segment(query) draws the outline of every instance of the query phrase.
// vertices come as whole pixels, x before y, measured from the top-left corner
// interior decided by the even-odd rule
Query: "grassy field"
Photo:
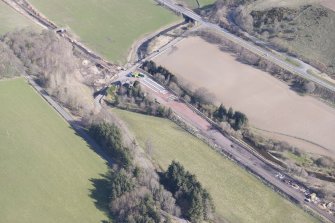
[[[7,33],[5,32],[13,31],[13,30],[27,27],[31,27],[35,29],[39,28],[36,24],[30,21],[29,19],[18,13],[6,4],[4,2],[0,1],[0,22],[1,20],[0,29],[0,35]]]
[[[106,164],[69,126],[23,79],[0,81],[0,162],[0,222],[7,223],[26,222],[38,223],[47,222],[51,223],[68,222],[99,222],[106,219],[106,215],[95,207],[95,200],[90,197],[90,191],[93,187],[90,179],[99,179],[107,170]]]
[[[179,20],[180,18],[164,8],[159,6],[152,0],[103,0],[99,1],[95,0],[87,0],[83,1],[79,0],[31,0],[30,2],[41,11],[41,12],[60,26],[69,27],[78,37],[83,42],[106,58],[115,62],[124,62],[130,49],[132,44],[138,39],[146,34],[154,31],[162,27]]]
[[[216,0],[199,0],[200,6],[202,7],[215,3]]]
[[[143,148],[148,138],[152,141],[154,149],[153,154],[159,165],[165,169],[173,159],[179,161],[189,170],[195,174],[212,195],[217,209],[217,213],[225,218],[230,222],[266,223],[270,222],[275,223],[281,222],[286,223],[316,222],[317,221],[277,194],[273,192],[254,177],[230,161],[227,160],[212,150],[205,144],[183,130],[173,123],[167,120],[119,110],[113,110],[117,115],[126,122],[132,132],[133,131]]]
[[[198,8],[198,5],[196,0],[178,0],[176,1],[182,4],[186,4],[187,7],[188,5],[188,7],[193,9]],[[200,7],[208,6],[208,5],[212,4],[217,0],[198,0],[198,1],[200,5]]]

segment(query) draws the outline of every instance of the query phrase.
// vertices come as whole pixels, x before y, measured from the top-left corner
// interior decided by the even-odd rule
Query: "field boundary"
[[[243,149],[262,162],[261,166],[267,166],[267,168],[265,167],[265,174],[261,172],[259,174],[257,169],[253,169],[249,164],[244,164],[242,159],[237,155],[229,152],[230,148],[226,148],[221,144],[221,152],[226,153],[228,157],[235,160],[242,168],[246,169],[254,174],[259,178],[263,180],[273,188],[283,194],[283,196],[287,196],[288,200],[290,200],[298,204],[305,210],[303,207],[307,205],[304,202],[304,195],[300,194],[300,192],[292,191],[291,187],[283,183],[277,183],[271,179],[271,177],[267,174],[273,175],[273,172],[281,172],[287,179],[307,188],[303,183],[295,179],[288,175],[284,169],[280,166],[266,159],[254,150],[249,144],[230,135],[220,128],[220,126],[211,119],[204,114],[186,101],[178,97],[180,101],[186,105],[193,112],[198,115],[204,119],[220,134],[231,142],[233,150],[240,151],[239,147]],[[326,219],[328,215],[323,216],[322,210],[317,209],[316,205],[313,216],[319,216]],[[212,138],[204,132],[204,130],[200,130],[203,137]],[[176,95],[167,85],[165,87]],[[145,73],[152,77],[152,75],[145,71]],[[273,169],[271,171],[267,169]],[[191,124],[187,122],[190,126]],[[289,187],[289,189],[284,187]],[[327,219],[323,221],[328,221]],[[283,184],[287,186],[283,186]],[[288,191],[285,190],[288,189]]]
[[[179,27],[188,23],[184,22],[186,21],[181,21],[180,23],[179,21],[170,24],[156,31],[156,32],[145,35],[142,37],[138,38],[138,40],[134,43],[129,51],[127,61],[128,59],[128,63],[131,63],[135,61],[135,62],[141,59],[144,59],[139,57],[139,52],[144,44],[147,44],[151,42],[154,38],[163,34]]]
[[[91,138],[86,131],[80,124],[79,122],[75,120],[69,112],[58,103],[42,88],[29,76],[25,75],[24,76],[28,82],[33,88],[57,113],[80,135],[100,157],[107,161],[107,162],[111,167],[114,163],[114,162],[112,158],[108,155],[102,147],[98,145],[96,141]]]
[[[299,137],[287,134],[274,131],[271,131],[255,127],[251,127],[253,128],[260,131],[269,133],[273,134],[280,135],[296,139],[306,142],[311,144],[322,148],[328,151],[329,151],[329,149],[319,144],[309,140]]]
[[[264,162],[278,169],[282,170],[284,169],[280,166],[268,160],[261,155],[253,148],[245,142],[242,140],[237,139],[237,138],[230,135],[226,132],[214,121],[208,117],[206,115],[182,98],[181,97],[177,97],[178,99],[179,100],[185,104],[194,112],[203,118],[207,121],[216,129],[222,134],[233,142],[241,146],[246,148],[256,156],[259,158]],[[175,95],[179,95],[177,93],[172,90],[169,86],[163,86],[166,88],[170,91]],[[152,75],[146,71],[140,68],[139,69],[140,71],[152,77]]]

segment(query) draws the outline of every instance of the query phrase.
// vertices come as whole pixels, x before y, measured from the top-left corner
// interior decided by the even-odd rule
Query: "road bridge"
[[[192,19],[200,24],[204,27],[214,30],[220,33],[228,39],[233,42],[247,49],[256,54],[288,71],[309,81],[311,81],[335,93],[335,85],[322,78],[309,74],[307,70],[303,70],[291,64],[283,59],[279,56],[263,48],[245,40],[231,33],[227,30],[217,25],[207,21],[193,11],[189,9],[183,7],[177,4],[171,0],[155,0],[160,4],[172,10],[188,17]],[[303,64],[303,61],[298,61]],[[282,57],[286,59],[286,56]]]

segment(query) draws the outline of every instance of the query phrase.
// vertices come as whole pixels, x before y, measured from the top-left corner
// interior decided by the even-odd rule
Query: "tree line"
[[[213,220],[214,216],[215,208],[212,198],[206,189],[204,189],[200,182],[196,178],[196,176],[185,170],[185,168],[178,162],[172,161],[167,170],[162,177],[162,181],[165,187],[172,193],[181,209],[184,217],[190,221],[196,223],[204,221],[209,221]]]
[[[5,78],[9,78],[13,77],[20,76],[25,72],[25,69],[21,61],[16,56],[10,48],[4,43],[0,41],[0,79]]]
[[[168,87],[179,96],[183,98],[186,102],[190,103],[202,112],[208,117],[212,119],[217,122],[227,122],[232,127],[236,130],[239,130],[245,126],[248,122],[247,116],[241,112],[238,111],[234,112],[232,108],[226,109],[222,104],[218,107],[215,105],[213,100],[214,96],[205,89],[201,88],[194,91],[189,90],[178,81],[177,77],[168,70],[161,66],[157,66],[155,62],[151,61],[145,61],[142,66],[143,69],[152,75],[155,80],[164,85]]]
[[[89,129],[89,133],[105,150],[119,165],[125,168],[129,168],[131,165],[131,158],[132,160],[131,154],[129,148],[123,146],[121,133],[118,127],[114,124],[109,124],[105,122],[101,122],[103,123],[93,124]]]
[[[107,101],[111,105],[123,109],[154,116],[161,117],[169,117],[172,115],[172,111],[170,108],[166,108],[158,103],[143,91],[140,85],[140,82],[136,80],[133,84],[128,83],[124,83],[124,84],[120,86],[116,84],[111,86],[107,91],[108,96]]]
[[[120,222],[131,223],[144,222],[142,223],[151,222],[153,223],[168,222],[169,217],[164,217],[161,213],[162,210],[173,216],[179,216],[179,209],[175,204],[175,200],[170,193],[164,190],[163,186],[159,184],[158,180],[155,181],[155,173],[149,172],[138,167],[134,161],[134,152],[124,145],[121,131],[116,125],[106,122],[92,124],[89,130],[89,134],[93,137],[115,162],[114,166],[106,175],[107,182],[103,189],[108,191],[104,195],[108,201],[107,208],[113,220]]]
[[[93,109],[93,104],[92,91],[83,81],[83,77],[80,71],[80,58],[74,54],[73,48],[71,44],[63,38],[59,38],[55,32],[46,30],[39,32],[31,31],[33,30],[24,29],[8,33],[0,37],[0,77],[6,77],[19,76],[25,74],[29,75],[35,79],[48,93],[72,111],[80,115],[85,115],[90,113]],[[85,70],[86,74],[89,71]]]
[[[135,161],[136,152],[124,146],[122,134],[120,130],[115,124],[111,124],[107,122],[100,123],[92,124],[89,130],[90,135],[94,138],[113,159],[116,164],[105,176],[107,181],[103,189],[108,191],[104,195],[108,201],[106,206],[113,220],[117,222],[134,223],[152,223],[171,222],[172,217],[183,217],[195,223],[202,222],[203,219],[209,221],[214,219],[214,207],[212,199],[208,191],[204,189],[194,175],[190,174],[182,165],[176,162],[172,162],[167,171],[160,177],[155,170],[142,168],[137,165]]]

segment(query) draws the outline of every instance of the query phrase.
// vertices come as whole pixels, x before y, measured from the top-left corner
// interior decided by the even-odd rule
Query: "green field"
[[[177,0],[177,2],[181,3],[185,3],[188,7],[194,9],[198,7],[197,1],[195,0]],[[200,7],[204,7],[212,4],[217,0],[198,0],[198,1],[200,5]]]
[[[49,18],[58,24],[58,26],[69,27],[78,37],[83,42],[111,61],[124,63],[132,44],[141,37],[171,23],[178,21],[180,18],[164,8],[159,6],[152,0],[84,0],[31,0],[30,2]]]
[[[34,23],[29,20],[29,19],[18,13],[2,1],[0,1],[0,22],[1,20],[0,29],[0,35],[7,33],[5,32],[13,31],[13,30],[27,27],[31,27],[38,30],[38,26]]]
[[[143,147],[148,138],[152,141],[154,149],[153,155],[159,165],[166,169],[172,160],[176,160],[182,163],[186,168],[196,175],[205,187],[209,190],[213,197],[217,209],[217,213],[225,218],[230,222],[265,223],[299,223],[318,222],[302,210],[272,191],[258,180],[254,177],[230,161],[225,159],[221,156],[212,150],[205,144],[183,130],[173,123],[165,119],[157,118],[119,110],[113,110],[118,116],[126,122],[129,127],[135,134],[141,146]]]
[[[30,223],[57,223],[62,222],[66,223],[99,222],[106,219],[106,215],[95,207],[94,200],[90,196],[90,191],[93,187],[90,179],[100,178],[99,174],[104,174],[107,170],[106,164],[68,125],[23,79],[0,81],[0,162],[0,223],[15,223],[19,222]]]
[[[200,6],[202,7],[213,4],[213,2],[214,4],[216,0],[199,0]]]

